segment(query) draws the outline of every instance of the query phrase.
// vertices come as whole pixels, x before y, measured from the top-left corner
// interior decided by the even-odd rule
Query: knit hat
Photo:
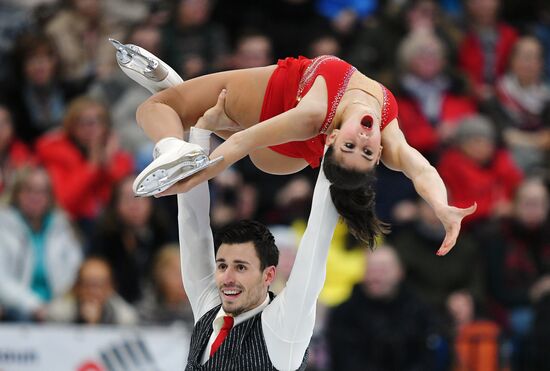
[[[457,129],[454,136],[455,142],[459,144],[471,138],[475,138],[482,137],[487,139],[493,142],[496,140],[496,134],[495,129],[492,123],[489,119],[484,116],[480,115],[474,115],[466,118],[460,121]]]

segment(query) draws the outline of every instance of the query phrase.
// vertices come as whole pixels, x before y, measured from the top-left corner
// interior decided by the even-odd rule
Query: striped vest
[[[194,328],[192,333],[187,365],[186,371],[204,370],[213,371],[261,371],[276,370],[269,357],[268,352],[263,333],[261,322],[261,312],[230,330],[229,334],[213,356],[203,365],[201,365],[201,356],[207,345],[210,337],[213,331],[212,327],[212,323],[222,304],[220,304],[209,311],[199,319]],[[301,371],[305,370],[308,353],[306,349],[302,363],[298,369]]]

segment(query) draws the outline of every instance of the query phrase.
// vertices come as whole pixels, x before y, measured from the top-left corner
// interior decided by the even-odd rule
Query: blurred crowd
[[[445,232],[429,206],[418,198],[410,180],[381,166],[377,170],[377,213],[393,229],[372,253],[352,237],[344,224],[338,226],[330,250],[326,283],[319,301],[318,322],[312,340],[308,370],[437,371],[550,370],[550,314],[550,1],[542,0],[268,0],[2,0],[0,8],[0,321],[128,325],[193,325],[192,314],[181,282],[175,198],[134,198],[132,178],[151,161],[152,144],[135,123],[135,110],[150,94],[119,71],[109,37],[139,45],[162,58],[186,80],[210,72],[269,65],[286,56],[335,54],[393,90],[399,105],[399,123],[408,141],[430,160],[444,178],[452,205],[466,207],[477,201],[478,212],[467,220],[455,248],[444,258],[435,255]],[[307,169],[295,175],[273,176],[259,172],[246,158],[211,181],[213,230],[237,219],[255,219],[271,226],[282,254],[274,292],[284,288],[309,211],[317,169]]]

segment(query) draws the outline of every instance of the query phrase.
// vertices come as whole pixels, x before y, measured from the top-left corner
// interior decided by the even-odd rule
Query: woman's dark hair
[[[279,258],[279,251],[275,243],[274,237],[267,227],[259,222],[247,220],[242,220],[237,222],[230,224],[223,228],[216,234],[215,249],[216,254],[221,244],[235,244],[252,242],[255,248],[256,253],[260,261],[260,269],[262,270],[270,266],[277,266]]]
[[[337,210],[349,229],[352,235],[358,239],[365,242],[371,249],[374,247],[376,237],[389,232],[389,225],[378,219],[375,213],[375,195],[374,186],[376,179],[373,171],[363,172],[342,167],[336,160],[331,145],[324,156],[323,170],[327,179],[331,182],[330,191],[332,200]]]

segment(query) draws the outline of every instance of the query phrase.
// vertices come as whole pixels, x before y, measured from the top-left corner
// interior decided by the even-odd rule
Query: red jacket
[[[110,163],[105,166],[98,166],[88,162],[86,158],[73,142],[63,132],[55,132],[44,135],[37,141],[36,148],[38,157],[48,171],[52,179],[55,196],[58,203],[76,219],[96,217],[109,200],[113,186],[119,180],[132,173],[133,169],[133,161],[130,155],[121,151],[117,152]]]
[[[482,167],[458,150],[451,148],[444,152],[437,168],[448,190],[450,204],[459,207],[468,207],[477,201],[477,210],[475,214],[469,217],[469,221],[490,217],[494,207],[500,200],[510,201],[517,187],[522,180],[523,175],[513,161],[508,151],[502,150],[497,150],[494,155],[493,160],[488,166]]]
[[[459,64],[461,69],[466,72],[474,84],[477,85],[484,83],[483,75],[484,61],[481,42],[475,33],[471,32],[466,35],[459,48]],[[500,76],[506,71],[510,53],[518,37],[517,31],[510,26],[500,23],[497,27],[497,31],[499,35],[496,48],[496,55],[494,75],[495,79]]]
[[[399,125],[410,145],[415,148],[423,154],[434,153],[440,149],[441,142],[437,130],[437,126],[433,126],[422,112],[420,106],[414,99],[407,97],[402,97],[397,99],[399,110]],[[459,120],[476,112],[476,106],[469,98],[448,94],[443,99],[440,119],[440,123],[447,122],[454,124]]]

